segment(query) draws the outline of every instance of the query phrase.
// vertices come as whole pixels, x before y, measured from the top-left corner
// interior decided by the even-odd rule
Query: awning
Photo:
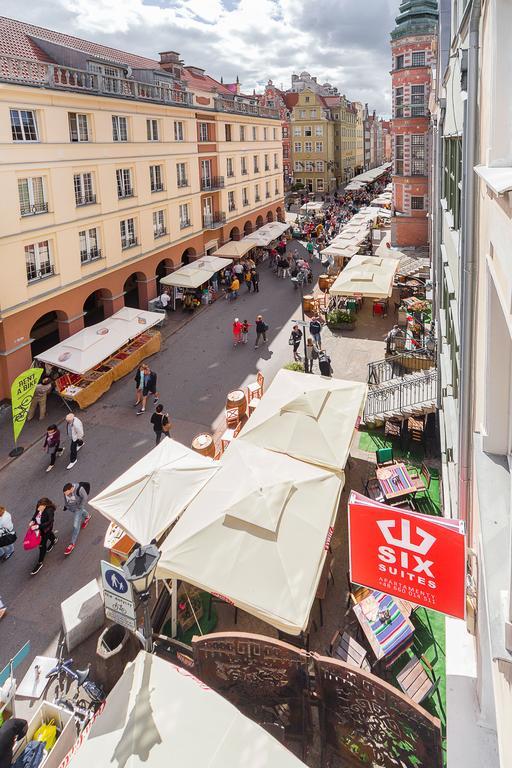
[[[213,275],[218,271],[226,267],[233,260],[223,259],[212,255],[208,255],[195,260],[160,279],[160,284],[193,289],[197,288],[210,280]]]
[[[233,705],[184,669],[154,655],[140,651],[135,660],[126,666],[122,675],[108,696],[104,710],[94,721],[87,737],[71,759],[71,768],[166,768],[170,765],[197,768],[305,768],[303,763],[261,727],[244,715]]]
[[[76,374],[83,374],[114,354],[118,350],[132,339],[138,336],[146,330],[162,321],[162,314],[128,307],[124,307],[117,312],[103,321],[80,331],[46,351],[37,355],[38,360]]]
[[[211,255],[221,257],[240,258],[242,257],[253,248],[257,246],[257,244],[245,238],[239,241],[231,240],[223,245]]]
[[[285,632],[297,635],[307,627],[334,525],[344,480],[343,472],[336,473],[258,447],[237,437],[220,459],[220,469],[190,504],[162,544],[156,577],[181,579],[209,592],[222,596],[227,601]]]
[[[323,205],[325,205],[321,202],[308,202],[310,203],[305,203],[300,209],[300,211],[305,213],[310,212],[317,212],[323,209]]]
[[[265,247],[278,238],[290,227],[290,223],[274,222],[270,222],[243,238],[242,242],[247,241],[254,242],[261,247]]]
[[[392,293],[394,277],[399,264],[399,259],[358,255],[353,257],[351,261],[339,275],[330,290],[330,296],[351,296],[358,295],[377,299],[389,297]]]
[[[136,541],[144,545],[150,543],[153,538],[157,538],[172,525],[195,496],[219,468],[218,463],[171,439],[164,439],[158,446],[154,448],[115,480],[93,499],[89,503],[109,520],[117,524]]]

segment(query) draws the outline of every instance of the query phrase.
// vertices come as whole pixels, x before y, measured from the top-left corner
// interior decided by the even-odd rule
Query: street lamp
[[[303,332],[304,354],[304,372],[306,368],[307,353],[306,340],[306,330],[305,332],[306,325],[304,309],[303,294],[303,282],[296,277],[292,277],[291,280],[299,287],[301,300],[301,310],[303,326]]]
[[[154,579],[157,565],[161,555],[160,551],[153,541],[151,544],[143,546],[138,544],[123,566],[123,571],[128,582],[130,582],[133,588],[144,608],[144,644],[146,652],[152,652],[153,645],[152,640],[152,630],[149,601],[151,585]]]

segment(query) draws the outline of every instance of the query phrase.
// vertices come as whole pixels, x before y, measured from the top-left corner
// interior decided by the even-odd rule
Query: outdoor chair
[[[364,488],[366,496],[377,502],[385,503],[385,499],[381,488],[377,478],[375,477],[370,477],[367,481]]]
[[[385,448],[380,448],[376,450],[376,462],[379,467],[389,464],[393,464],[396,462],[394,461],[393,448],[391,447],[387,447]]]
[[[240,431],[242,426],[241,422],[239,422],[236,427],[228,427],[222,435],[220,440],[222,452],[224,452],[229,445],[232,440],[237,437]]]
[[[355,605],[360,602],[373,591],[366,587],[354,584],[350,581],[350,574],[347,570],[348,599],[347,602],[347,610],[351,605]]]
[[[229,427],[236,427],[240,420],[240,413],[238,407],[232,408],[227,408],[225,412],[226,424]]]
[[[420,470],[420,471],[415,467],[408,468],[408,472],[415,486],[417,492],[426,492],[430,488],[431,480],[431,475],[429,469],[423,461]]]
[[[413,442],[420,443],[424,443],[425,429],[425,423],[423,417],[414,418],[412,417],[408,419],[408,429],[410,437]]]
[[[340,628],[334,635],[331,641],[328,654],[335,659],[338,659],[360,669],[367,671],[371,671],[371,666],[367,656],[367,650],[359,643],[347,632],[343,632]]]
[[[437,690],[440,680],[434,676],[433,669],[431,665],[424,655],[421,659],[414,655],[405,666],[396,676],[397,682],[404,693],[415,703],[419,704],[426,698],[430,696]],[[432,677],[425,670],[423,663],[427,666],[431,673]]]
[[[259,397],[254,396],[248,403],[248,415],[250,416],[251,414],[257,407],[261,401],[261,398]]]
[[[390,439],[401,438],[401,422],[396,420],[388,419],[385,422],[385,437]]]
[[[264,382],[264,377],[262,373],[258,370],[256,382],[253,382],[247,386],[247,396],[248,404],[255,397],[260,398],[263,396]]]

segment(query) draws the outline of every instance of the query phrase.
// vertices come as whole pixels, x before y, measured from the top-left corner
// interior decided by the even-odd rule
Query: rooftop
[[[437,0],[402,0],[396,20],[396,26],[391,34],[391,38],[394,39],[410,35],[419,35],[430,34],[436,31],[438,16],[438,7]]]

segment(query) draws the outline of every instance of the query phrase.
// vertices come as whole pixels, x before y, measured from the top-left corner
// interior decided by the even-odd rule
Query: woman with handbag
[[[33,533],[38,534],[39,542],[39,556],[31,572],[31,575],[36,575],[42,567],[46,553],[51,551],[57,542],[58,538],[53,529],[56,506],[50,499],[43,497],[36,503],[36,510],[31,520],[29,528]]]
[[[170,425],[168,413],[164,413],[163,405],[159,404],[151,417],[151,421],[156,437],[156,445],[159,444],[163,433],[168,437],[170,437]]]
[[[14,554],[14,543],[17,537],[15,532],[11,515],[7,512],[6,508],[0,505],[0,561],[6,561]]]

